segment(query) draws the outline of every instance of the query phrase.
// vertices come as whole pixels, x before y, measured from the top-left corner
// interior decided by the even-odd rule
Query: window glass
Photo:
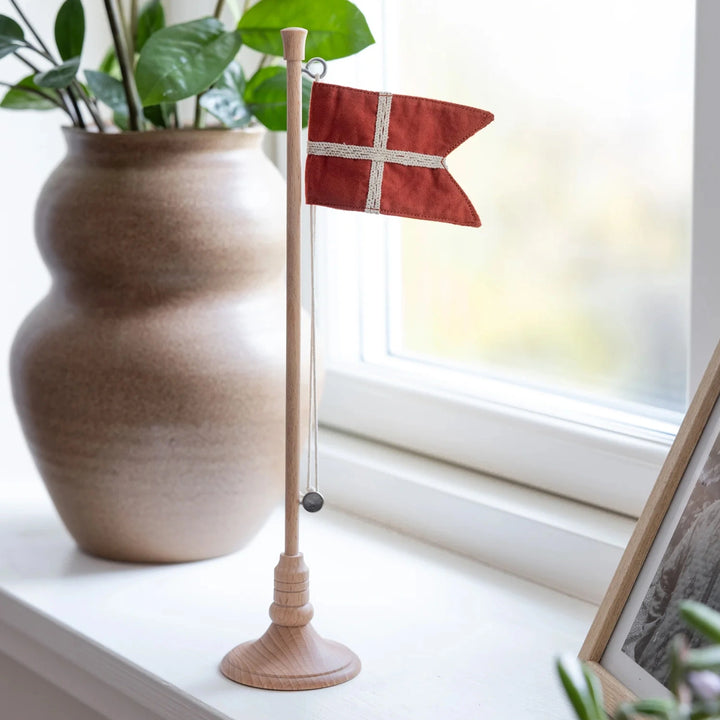
[[[414,360],[625,408],[641,408],[649,414],[684,410],[686,398],[691,188],[694,4],[663,0],[611,0],[596,5],[569,0],[491,2],[487,0],[415,0],[411,3],[385,3],[383,49],[387,89],[479,106],[494,113],[496,120],[450,155],[448,167],[475,204],[484,226],[479,230],[423,221],[389,221],[385,248],[386,318],[383,339],[388,357]]]

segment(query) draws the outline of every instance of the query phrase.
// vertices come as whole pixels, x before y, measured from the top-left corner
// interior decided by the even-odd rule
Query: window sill
[[[277,512],[249,547],[229,558],[172,566],[123,565],[92,558],[78,552],[61,526],[38,481],[0,487],[0,651],[111,720],[250,718],[257,720],[280,717],[421,719],[438,716],[461,720],[481,713],[490,717],[530,716],[539,719],[571,716],[553,673],[552,657],[559,652],[577,650],[595,611],[594,606],[332,510],[303,519],[301,545],[312,571],[311,593],[316,610],[315,627],[324,635],[350,645],[363,659],[361,676],[343,686],[307,693],[276,693],[245,688],[223,679],[217,668],[220,658],[236,643],[258,636],[266,628],[273,570],[281,542],[282,516]],[[518,693],[517,660],[522,653],[522,692]]]
[[[578,403],[565,402],[574,406],[574,413],[562,419],[567,407],[552,412],[536,397],[534,408],[529,397],[516,398],[516,404],[474,399],[457,392],[434,387],[428,379],[371,367],[334,364],[326,371],[320,420],[328,427],[369,438],[491,475],[510,479],[526,486],[633,517],[639,516],[677,431],[677,424],[644,419],[608,410],[603,418],[592,420],[592,412],[599,413],[603,410],[595,406],[581,411]],[[508,393],[504,384],[502,390],[494,389],[497,396]]]
[[[336,508],[395,529],[454,552],[575,597],[599,604],[617,566],[634,527],[634,520],[611,512],[386,446],[323,428],[320,437],[320,451],[322,488]]]

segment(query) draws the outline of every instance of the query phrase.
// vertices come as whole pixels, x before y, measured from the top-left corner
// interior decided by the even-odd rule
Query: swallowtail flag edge
[[[308,127],[308,152],[305,170],[305,198],[307,204],[428,220],[478,227],[481,223],[473,205],[448,170],[445,161],[448,154],[494,119],[493,113],[473,107],[419,97],[362,90],[319,82],[315,82],[312,89]]]

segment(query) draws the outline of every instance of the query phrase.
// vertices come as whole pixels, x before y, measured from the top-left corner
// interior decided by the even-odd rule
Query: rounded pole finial
[[[303,61],[305,56],[305,43],[307,35],[307,29],[296,27],[291,27],[280,30],[282,38],[284,54],[283,56],[286,61]]]

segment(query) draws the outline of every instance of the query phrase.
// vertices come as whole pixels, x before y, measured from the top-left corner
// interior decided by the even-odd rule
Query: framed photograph
[[[619,702],[637,697],[658,697],[669,694],[667,687],[669,642],[678,632],[685,632],[692,644],[699,644],[699,638],[693,637],[681,622],[677,607],[680,600],[693,599],[720,611],[720,402],[720,349],[718,345],[688,410],[654,487],[580,652],[580,658],[588,663],[602,681],[608,711],[613,712]]]

